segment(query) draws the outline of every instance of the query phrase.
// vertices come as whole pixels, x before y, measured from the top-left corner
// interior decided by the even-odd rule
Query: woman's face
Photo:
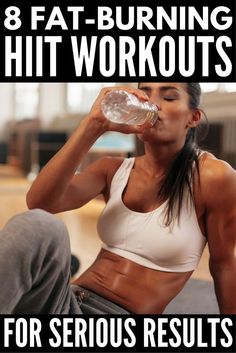
[[[146,93],[152,103],[158,106],[158,122],[150,129],[146,129],[144,133],[140,134],[139,137],[142,141],[174,143],[180,141],[184,141],[188,130],[191,127],[195,127],[198,123],[200,119],[200,112],[190,108],[189,101],[190,98],[186,90],[186,83],[147,83],[143,82],[139,84],[139,88]]]

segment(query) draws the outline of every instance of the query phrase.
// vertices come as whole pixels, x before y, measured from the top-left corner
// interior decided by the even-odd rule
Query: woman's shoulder
[[[126,159],[125,157],[113,156],[106,156],[101,158],[95,162],[99,165],[98,167],[102,173],[106,176],[106,188],[105,197],[110,194],[109,193],[110,188],[113,177],[124,162]]]
[[[120,166],[123,162],[125,159],[125,157],[115,156],[105,156],[103,157],[102,157],[98,160],[99,162],[100,163],[107,166],[107,167],[111,167],[111,168],[113,167]]]
[[[202,194],[208,197],[213,197],[227,190],[235,188],[236,184],[236,172],[229,163],[223,160],[218,158],[211,153],[207,152],[202,152],[199,158],[199,164],[200,182]]]
[[[122,164],[126,158],[124,157],[114,156],[105,156],[98,159],[97,159],[95,163],[93,163],[101,172],[107,175],[108,178],[110,175],[114,175],[114,174],[119,168]]]
[[[201,177],[206,179],[207,182],[208,178],[211,181],[222,179],[226,177],[235,173],[235,171],[230,164],[222,159],[217,158],[216,156],[211,153],[203,150],[199,157],[199,168]]]

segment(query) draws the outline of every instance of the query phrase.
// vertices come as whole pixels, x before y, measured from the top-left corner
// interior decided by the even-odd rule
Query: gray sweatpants
[[[76,298],[77,286],[70,286],[70,268],[71,258],[69,238],[67,230],[63,222],[54,216],[42,210],[36,209],[15,216],[7,223],[0,233],[0,314],[71,314],[94,313],[104,314],[111,313],[121,313],[128,314],[128,312],[111,302],[93,293],[87,291],[85,302],[81,306],[81,302]]]

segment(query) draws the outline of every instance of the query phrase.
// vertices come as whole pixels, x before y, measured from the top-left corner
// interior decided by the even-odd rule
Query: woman
[[[197,266],[207,240],[210,253],[210,270],[214,280],[216,293],[221,314],[236,313],[236,262],[234,254],[236,226],[236,175],[234,170],[226,163],[205,152],[199,151],[195,144],[195,130],[200,123],[201,113],[199,106],[201,92],[199,84],[191,83],[139,83],[139,89],[124,88],[144,100],[149,100],[159,107],[158,122],[153,127],[146,123],[140,127],[113,123],[104,118],[101,112],[100,105],[104,95],[115,88],[106,88],[102,90],[88,115],[81,123],[69,140],[41,172],[28,192],[27,201],[29,208],[40,208],[51,213],[56,213],[81,207],[99,194],[103,194],[107,204],[98,224],[98,230],[104,244],[94,263],[74,282],[73,289],[83,313],[118,312],[144,314],[161,314],[169,302],[178,294]],[[107,131],[117,131],[128,134],[133,132],[144,142],[145,153],[142,157],[128,159],[108,157],[100,159],[75,176],[75,171],[97,138]]]

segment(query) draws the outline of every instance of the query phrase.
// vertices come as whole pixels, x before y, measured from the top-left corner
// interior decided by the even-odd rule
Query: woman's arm
[[[236,235],[236,172],[225,162],[214,159],[210,159],[204,163],[204,169],[202,181],[202,193],[204,196],[206,208],[206,221],[208,242],[209,246],[210,258],[209,264],[211,273],[213,277],[215,286],[215,290],[221,314],[236,314],[236,259],[235,255]]]
[[[89,124],[83,121],[79,127],[67,142],[60,150],[47,164],[42,170],[32,185],[27,194],[27,204],[29,208],[41,208],[53,213],[60,212],[67,209],[73,209],[75,205],[75,198],[79,193],[80,197],[77,200],[77,207],[82,206],[85,196],[89,199],[89,194],[87,196],[88,184],[91,185],[90,193],[93,198],[101,192],[105,185],[105,177],[102,172],[102,164],[97,162],[91,172],[86,172],[82,173],[77,176],[75,174],[76,170],[91,146],[102,133],[102,127],[92,122]]]
[[[77,175],[75,173],[79,165],[83,160],[90,148],[101,135],[108,131],[116,131],[126,133],[138,133],[148,126],[133,126],[121,124],[116,124],[109,121],[102,115],[100,104],[105,94],[115,88],[106,88],[101,91],[90,112],[75,131],[70,138],[60,150],[47,164],[42,170],[32,185],[27,194],[27,204],[29,208],[40,208],[55,213],[80,207],[104,191],[106,187],[107,175],[110,167],[110,162],[109,158],[102,159],[89,166],[85,171]],[[138,90],[126,87],[125,89],[134,93],[141,98],[146,99],[144,93]]]

